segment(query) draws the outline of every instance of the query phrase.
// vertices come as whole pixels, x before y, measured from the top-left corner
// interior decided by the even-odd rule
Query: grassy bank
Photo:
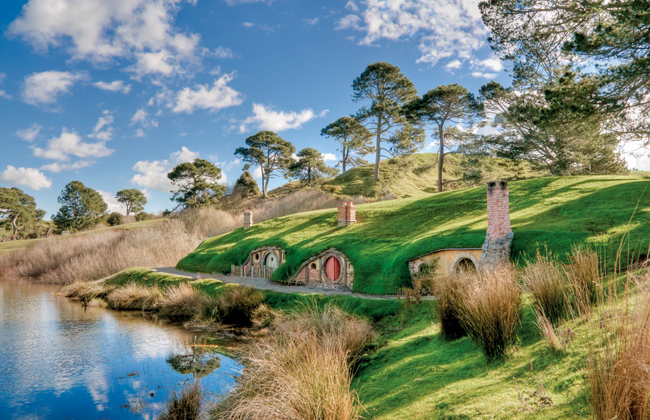
[[[487,224],[485,187],[479,187],[438,194],[421,198],[412,198],[357,205],[357,224],[347,227],[337,227],[337,210],[325,210],[296,214],[260,223],[245,231],[241,229],[206,241],[178,263],[177,268],[190,271],[228,273],[232,264],[243,264],[251,250],[261,246],[279,246],[287,251],[287,261],[276,270],[272,279],[281,281],[290,278],[305,260],[331,247],[343,252],[353,264],[355,273],[354,291],[377,294],[394,293],[398,288],[411,284],[406,261],[422,254],[445,248],[480,247],[484,241]],[[537,250],[545,247],[564,258],[576,244],[599,247],[612,267],[621,239],[625,236],[625,254],[647,254],[650,235],[650,192],[645,192],[649,178],[641,176],[580,176],[576,177],[552,177],[510,182],[511,223],[514,232],[513,257],[516,262],[526,255],[535,255]],[[638,210],[627,228],[638,202]]]

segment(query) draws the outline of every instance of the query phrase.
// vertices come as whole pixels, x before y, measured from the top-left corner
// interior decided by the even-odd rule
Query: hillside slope
[[[420,153],[382,161],[380,165],[380,179],[377,184],[373,183],[374,164],[352,168],[337,177],[321,180],[314,186],[334,195],[341,196],[353,196],[380,197],[390,193],[399,198],[420,197],[437,192],[437,153]],[[481,157],[475,166],[480,167],[484,176],[490,179],[499,178],[511,179],[516,177],[521,178],[542,177],[542,172],[532,170],[529,164],[524,163],[514,166],[509,160],[489,157]],[[465,168],[460,163],[464,158],[459,155],[446,155],[445,160],[443,179],[448,180],[461,178]],[[302,189],[305,185],[299,181],[292,181],[268,192],[271,197],[284,195]],[[449,188],[460,188],[462,183],[449,184]]]
[[[411,284],[406,262],[411,258],[440,249],[454,247],[480,247],[484,241],[487,224],[485,186],[427,196],[357,205],[357,224],[347,227],[338,227],[336,209],[302,213],[275,219],[256,225],[246,231],[242,228],[225,235],[209,239],[177,264],[180,270],[229,273],[231,264],[241,265],[252,249],[262,246],[279,246],[287,251],[287,262],[281,265],[272,276],[274,280],[286,280],[310,257],[331,247],[343,252],[353,264],[355,273],[354,291],[374,294],[393,293],[400,287]],[[650,191],[646,191],[650,178],[635,176],[581,176],[577,177],[552,177],[510,182],[511,223],[515,236],[513,243],[513,260],[533,254],[545,247],[561,255],[567,254],[575,243],[602,247],[611,265],[635,208],[639,204],[629,227],[629,237],[624,250],[647,252],[650,235]]]

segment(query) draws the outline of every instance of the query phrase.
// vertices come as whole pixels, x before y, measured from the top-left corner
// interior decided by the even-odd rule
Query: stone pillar
[[[347,226],[352,224],[356,222],[356,207],[352,202],[346,203],[345,201],[342,205],[338,206],[338,226]]]
[[[253,214],[251,211],[247,211],[245,212],[244,213],[244,229],[247,229],[253,226]]]
[[[509,197],[508,182],[504,180],[496,180],[487,182],[487,204],[488,226],[485,241],[483,245],[479,264],[482,271],[495,269],[502,264],[508,263],[510,254],[511,244],[514,236],[511,228],[509,214]]]

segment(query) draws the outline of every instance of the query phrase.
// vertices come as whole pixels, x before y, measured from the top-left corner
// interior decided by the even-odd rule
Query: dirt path
[[[300,293],[305,294],[318,293],[326,295],[341,295],[367,299],[384,300],[393,300],[397,299],[397,295],[371,295],[353,292],[343,288],[328,288],[325,286],[312,285],[298,286],[287,286],[272,282],[264,278],[248,277],[228,276],[217,274],[194,273],[179,270],[173,267],[160,267],[156,268],[152,268],[153,271],[195,279],[199,278],[204,279],[208,278],[222,281],[228,283],[234,283],[242,285],[249,285],[259,289],[287,293]],[[430,296],[421,298],[425,300],[433,300],[434,298]]]

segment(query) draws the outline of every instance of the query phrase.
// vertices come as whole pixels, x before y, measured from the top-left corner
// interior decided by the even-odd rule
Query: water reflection
[[[213,393],[216,398],[234,386],[233,376],[242,369],[235,361],[221,355],[182,357],[193,355],[191,344],[197,339],[195,335],[179,328],[147,320],[138,315],[119,313],[100,308],[83,309],[80,305],[65,298],[52,296],[53,287],[25,282],[0,282],[0,417],[4,419],[101,419],[108,418],[115,419],[154,418],[170,390],[192,380],[198,371],[204,388]],[[173,368],[166,360],[182,361]],[[190,366],[182,367],[191,358]]]

